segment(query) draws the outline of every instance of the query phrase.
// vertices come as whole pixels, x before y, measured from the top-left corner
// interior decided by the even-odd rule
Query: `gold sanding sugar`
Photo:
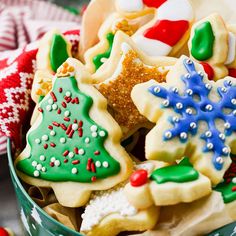
[[[104,83],[99,85],[99,91],[108,99],[108,104],[112,110],[112,114],[115,120],[122,126],[128,129],[129,131],[135,128],[139,124],[147,123],[147,119],[139,113],[131,98],[131,92],[134,86],[138,84],[146,82],[152,79],[161,82],[165,82],[167,72],[162,72],[158,71],[157,67],[148,67],[138,60],[138,56],[136,52],[131,50],[127,53],[122,65],[122,71],[120,75],[116,79],[112,80],[108,83]]]

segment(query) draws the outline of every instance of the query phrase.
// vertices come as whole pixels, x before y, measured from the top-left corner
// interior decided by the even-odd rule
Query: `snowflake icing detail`
[[[201,121],[205,121],[208,126],[208,130],[204,133],[201,134],[201,138],[206,142],[203,152],[213,152],[212,162],[217,170],[221,170],[223,166],[223,157],[229,157],[230,152],[230,148],[225,144],[227,137],[236,131],[236,86],[229,80],[224,80],[224,87],[217,87],[217,92],[220,97],[220,100],[216,102],[210,100],[209,95],[211,94],[213,87],[210,83],[205,83],[203,80],[204,76],[203,72],[197,72],[193,62],[189,59],[184,60],[184,65],[187,71],[187,74],[180,76],[185,85],[185,90],[183,95],[179,95],[178,88],[171,87],[167,89],[161,86],[151,86],[148,91],[155,96],[164,99],[162,106],[165,110],[165,108],[173,109],[179,116],[170,117],[170,121],[174,128],[165,131],[162,138],[167,141],[178,136],[181,142],[187,142],[190,133],[193,136],[197,134],[198,130],[198,123]],[[224,133],[220,132],[216,125],[216,120],[219,119],[224,121]],[[231,113],[224,113],[224,109],[230,109]],[[199,101],[193,98],[197,96]]]

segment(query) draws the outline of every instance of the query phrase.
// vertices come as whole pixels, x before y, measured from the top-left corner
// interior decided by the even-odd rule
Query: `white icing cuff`
[[[143,8],[144,7],[143,2],[142,0],[117,0],[116,3],[119,9],[126,12],[134,12],[141,11]]]

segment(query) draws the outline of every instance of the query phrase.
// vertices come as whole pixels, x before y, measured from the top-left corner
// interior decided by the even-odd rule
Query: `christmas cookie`
[[[148,0],[128,1],[124,1],[118,0],[120,8],[132,11],[136,8],[139,9],[144,8],[153,8],[155,11],[155,15],[154,19],[149,22],[138,30],[132,37],[132,38],[140,50],[144,51],[147,55],[152,56],[165,56],[169,55],[172,56],[176,54],[184,45],[188,39],[190,30],[192,24],[194,19],[194,15],[192,7],[188,0],[156,0],[152,1]]]
[[[206,73],[208,74],[208,78],[216,80],[224,77],[229,73],[225,65],[232,63],[233,50],[235,54],[235,36],[233,39],[231,33],[229,34],[225,24],[222,18],[219,14],[213,14],[205,18],[194,24],[191,30],[191,34],[190,39],[188,44],[191,57],[201,63],[204,68]],[[234,49],[230,50],[231,44],[234,43]]]
[[[142,84],[136,85],[132,91],[131,96],[140,113],[156,124],[156,125],[148,134],[146,138],[146,158],[170,162],[181,158],[184,156],[188,156],[195,169],[205,176],[209,177],[214,185],[219,183],[223,178],[225,172],[231,164],[230,151],[235,154],[235,129],[236,87],[234,79],[230,77],[215,82],[209,81],[201,65],[184,56],[182,56],[169,72],[167,76],[166,83],[160,84],[153,80]]]
[[[20,154],[15,163],[17,172],[22,179],[27,183],[41,187],[52,187],[59,202],[62,206],[77,207],[86,204],[93,190],[101,190],[108,189],[121,182],[127,179],[132,169],[132,162],[126,152],[120,145],[121,129],[106,110],[107,106],[105,98],[90,84],[91,80],[90,76],[84,69],[83,65],[75,59],[70,58],[59,68],[54,80],[52,89],[39,104],[40,115],[37,120],[27,134],[27,145],[24,151]]]
[[[211,183],[208,178],[198,173],[187,160],[188,159],[184,159],[177,165],[167,166],[160,168],[154,170],[149,173],[143,169],[138,170],[133,173],[130,178],[130,182],[126,185],[125,189],[125,193],[130,203],[134,206],[139,209],[145,209],[153,205],[161,206],[177,204],[181,202],[191,202],[196,200],[207,195],[211,192]]]
[[[98,191],[94,193],[85,208],[85,210],[82,216],[81,232],[88,236],[114,236],[118,234],[123,231],[143,231],[148,229],[152,229],[155,225],[158,219],[159,215],[159,208],[153,206],[145,210],[139,210],[132,206],[128,201],[125,196],[124,191],[124,184],[121,184],[116,187],[112,189],[105,191]]]

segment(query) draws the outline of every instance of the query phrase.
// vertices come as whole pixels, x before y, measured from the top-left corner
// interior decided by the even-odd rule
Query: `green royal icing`
[[[192,44],[191,53],[194,58],[200,61],[203,61],[208,59],[212,57],[213,55],[214,42],[215,38],[210,22],[204,22],[195,28],[193,40],[192,38]]]
[[[236,184],[232,182],[231,182],[227,184],[227,183],[224,182],[216,186],[214,190],[218,191],[219,193],[220,191],[223,197],[224,203],[229,203],[235,200],[236,200],[236,191],[232,191],[232,188],[236,186]]]
[[[199,174],[192,166],[188,160],[188,158],[184,158],[178,165],[163,167],[164,168],[157,169],[151,174],[150,178],[156,182],[158,184],[160,184],[168,182],[172,182],[181,183],[193,181],[198,179],[199,175]]]
[[[108,33],[106,37],[107,40],[109,45],[107,51],[101,54],[99,54],[93,58],[93,62],[95,66],[96,70],[98,70],[99,69],[101,65],[103,65],[104,62],[100,61],[104,58],[109,58],[111,53],[114,37],[114,34],[112,33]]]
[[[54,72],[56,72],[59,67],[68,59],[69,55],[67,49],[67,43],[64,38],[60,35],[59,34],[55,34],[53,37],[51,46],[50,51],[50,61],[51,67]]]
[[[107,131],[96,124],[89,116],[89,111],[93,103],[92,98],[84,94],[78,89],[76,80],[73,76],[69,78],[60,78],[56,79],[53,89],[57,102],[53,102],[51,93],[42,100],[40,106],[43,111],[43,117],[41,122],[36,129],[29,131],[28,136],[28,142],[31,148],[29,157],[18,162],[16,166],[18,170],[30,176],[50,181],[63,181],[86,182],[91,182],[92,178],[103,179],[116,174],[120,171],[120,164],[114,159],[110,155],[104,147],[104,142],[108,135]],[[70,139],[63,128],[55,126],[55,121],[59,124],[65,124],[67,128],[70,124],[74,124],[76,118],[79,127],[81,127],[81,121],[83,122],[82,129],[82,138],[80,136],[77,128]],[[93,161],[96,172],[87,169],[90,157]],[[75,154],[72,158],[69,153],[66,157],[62,155],[67,151]],[[69,94],[72,101],[67,103],[65,100]],[[76,154],[75,148],[85,153]],[[72,102],[77,96],[79,104]],[[77,173],[72,174],[73,168],[77,168]],[[66,142],[61,144],[61,138],[65,138]],[[65,121],[64,119],[67,116],[71,121]],[[61,105],[66,102],[67,107],[65,108]],[[54,136],[49,132],[56,131]],[[52,148],[51,143],[54,143],[56,146]],[[58,109],[61,109],[61,114],[58,114]],[[49,145],[45,150],[44,145]],[[74,164],[77,160],[81,163]],[[46,168],[46,171],[44,172],[42,168]],[[49,140],[44,140],[46,136]],[[63,163],[65,159],[68,163]],[[37,173],[37,167],[39,170]],[[41,155],[45,157],[45,159]]]

